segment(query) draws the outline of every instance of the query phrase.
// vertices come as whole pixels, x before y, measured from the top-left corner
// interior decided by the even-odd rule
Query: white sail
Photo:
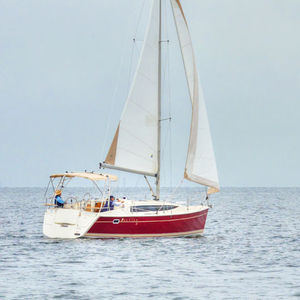
[[[210,132],[205,104],[201,88],[199,83],[193,48],[191,39],[186,20],[179,0],[171,0],[172,8],[180,44],[185,70],[192,106],[192,115],[189,144],[184,177],[189,180],[209,187],[208,193],[219,192],[219,184],[215,158]]]
[[[106,158],[104,162],[117,168],[130,170],[154,176],[157,172],[158,166],[158,160],[157,156],[158,150],[158,104],[159,48],[159,0],[153,0],[152,8],[146,36],[137,69],[134,78],[118,127]]]

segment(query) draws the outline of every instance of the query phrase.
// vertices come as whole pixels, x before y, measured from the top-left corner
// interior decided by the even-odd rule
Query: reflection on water
[[[300,278],[299,274],[300,260],[299,248],[300,212],[299,206],[300,189],[243,188],[225,189],[213,198],[214,207],[210,210],[204,235],[194,238],[108,239],[51,240],[43,237],[42,233],[43,211],[43,189],[9,189],[1,188],[0,196],[0,299],[42,299],[46,298],[81,299],[188,299],[279,299],[296,298],[300,296]],[[183,202],[187,195],[195,204],[196,194],[194,189],[178,190],[178,196]],[[133,194],[133,190],[123,190],[119,193]],[[145,193],[142,189],[139,196],[143,197]],[[163,191],[168,194],[168,190]]]

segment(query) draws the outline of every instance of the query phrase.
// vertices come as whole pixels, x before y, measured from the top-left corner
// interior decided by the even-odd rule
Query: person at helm
[[[106,212],[104,211],[112,210],[114,209],[114,205],[115,197],[112,195],[111,194],[109,201],[106,201],[102,209],[101,208],[101,212]]]
[[[115,197],[112,195],[111,194],[109,202],[110,210],[113,210],[115,205]]]
[[[65,203],[63,199],[61,198],[61,194],[62,194],[61,190],[56,190],[55,193],[55,205],[57,205],[59,207],[64,207],[64,203]]]

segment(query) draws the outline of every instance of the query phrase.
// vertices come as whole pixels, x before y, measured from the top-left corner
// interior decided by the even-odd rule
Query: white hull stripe
[[[201,234],[204,232],[204,228],[200,230],[183,232],[172,233],[152,234],[114,234],[94,233],[88,233],[83,236],[86,237],[105,238],[121,238],[125,237],[132,238],[153,237],[166,237],[185,236]]]

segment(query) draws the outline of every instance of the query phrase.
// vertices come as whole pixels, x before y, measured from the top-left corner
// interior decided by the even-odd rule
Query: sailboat
[[[112,175],[99,173],[72,173],[54,174],[50,176],[50,182],[53,189],[53,195],[45,213],[43,231],[46,236],[52,238],[70,238],[89,237],[108,238],[131,237],[156,237],[189,236],[198,235],[203,233],[209,208],[208,203],[194,206],[184,205],[160,199],[161,163],[161,126],[162,54],[162,0],[152,0],[152,6],[144,42],[139,61],[124,108],[117,128],[105,159],[100,165],[101,169],[111,169],[138,174],[144,176],[153,194],[153,200],[137,200],[123,199],[120,206],[110,206],[110,183],[118,178]],[[186,18],[179,0],[170,0],[185,71],[192,113],[186,163],[183,172],[183,178],[206,187],[206,201],[210,195],[219,191],[219,182],[205,103],[199,81],[194,52]],[[75,177],[91,180],[97,187],[97,182],[104,181],[105,188],[100,197],[84,199],[65,204],[63,208],[55,205],[55,191],[64,189],[66,179],[70,180]],[[150,185],[148,177],[155,177],[155,191]],[[53,183],[55,179],[59,180],[58,184]]]

